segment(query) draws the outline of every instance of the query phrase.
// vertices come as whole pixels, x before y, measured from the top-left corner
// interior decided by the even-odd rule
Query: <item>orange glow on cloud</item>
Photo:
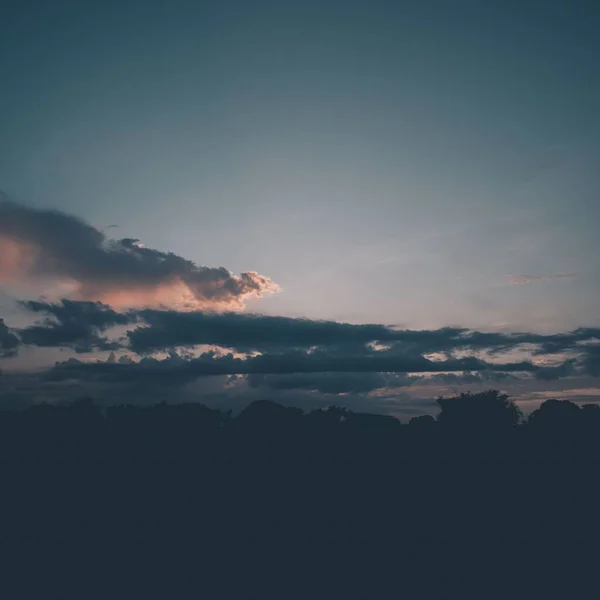
[[[45,255],[43,249],[32,242],[27,242],[0,235],[0,284],[37,284],[39,292],[47,295],[81,300],[100,301],[117,309],[148,307],[170,308],[181,311],[208,310],[243,310],[247,299],[251,297],[260,297],[266,293],[277,293],[280,287],[267,277],[254,272],[242,273],[239,277],[225,271],[223,275],[211,280],[187,283],[182,276],[174,274],[157,281],[132,281],[124,285],[122,280],[112,281],[106,277],[99,281],[94,281],[94,275],[82,274],[80,280],[63,273],[35,272],[42,260],[51,265],[55,257]]]
[[[30,270],[35,261],[34,249],[29,245],[23,242],[14,240],[5,236],[0,236],[0,283],[7,283],[20,279],[22,275]]]
[[[0,283],[31,287],[45,294],[66,293],[68,297],[81,300],[100,301],[118,308],[162,307],[183,310],[242,310],[247,299],[279,291],[279,287],[267,277],[254,272],[246,272],[235,275],[223,267],[208,267],[199,265],[178,255],[149,248],[132,238],[108,239],[105,234],[76,217],[55,211],[24,206],[0,198]]]
[[[79,290],[76,294],[80,299],[100,301],[117,309],[123,309],[139,307],[167,307],[181,311],[190,311],[214,308],[243,309],[244,305],[242,298],[227,302],[202,301],[196,298],[179,278],[175,278],[170,282],[154,286],[133,288],[109,289],[89,289],[85,291]]]

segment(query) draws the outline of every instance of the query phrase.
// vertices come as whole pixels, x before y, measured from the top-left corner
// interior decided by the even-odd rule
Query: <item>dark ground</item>
[[[388,416],[353,414],[338,408],[307,414],[269,402],[254,403],[236,418],[196,405],[160,405],[148,408],[114,407],[103,413],[85,400],[67,407],[36,406],[21,412],[0,412],[0,588],[3,599],[233,598],[238,599],[387,598],[598,598],[595,577],[599,556],[600,444],[600,408],[549,400],[523,424],[513,404],[494,392],[444,400],[437,420],[423,416],[406,425]]]

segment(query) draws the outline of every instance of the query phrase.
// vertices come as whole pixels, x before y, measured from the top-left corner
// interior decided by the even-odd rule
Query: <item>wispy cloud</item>
[[[579,273],[558,273],[560,274],[555,274],[543,276],[527,275],[513,275],[509,276],[508,283],[511,285],[521,285],[534,283],[558,279],[573,278],[577,277]]]

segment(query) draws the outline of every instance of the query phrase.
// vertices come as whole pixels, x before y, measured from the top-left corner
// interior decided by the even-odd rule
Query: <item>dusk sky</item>
[[[529,407],[550,396],[582,401],[600,401],[600,35],[600,4],[595,0],[259,1],[49,1],[7,2],[1,14],[0,81],[0,259],[0,394],[11,404],[73,397],[78,394],[152,399],[179,398],[239,405],[249,398],[268,397],[310,406],[323,402],[403,415],[428,412],[436,395],[464,389],[501,388]],[[473,331],[495,334],[485,340],[473,337]]]

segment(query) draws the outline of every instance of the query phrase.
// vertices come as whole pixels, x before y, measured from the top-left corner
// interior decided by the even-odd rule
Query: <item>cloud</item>
[[[390,413],[399,416],[426,412],[424,402],[446,392],[448,386],[464,389],[501,384],[504,391],[533,389],[537,385],[557,385],[559,389],[594,385],[594,378],[583,379],[579,370],[573,371],[573,364],[566,364],[572,371],[559,373],[560,367],[541,367],[527,361],[516,363],[490,363],[473,357],[434,361],[421,357],[404,357],[384,351],[376,352],[366,346],[361,353],[355,345],[352,349],[316,350],[296,350],[251,357],[244,357],[208,351],[196,358],[171,352],[166,359],[144,358],[137,362],[125,354],[108,356],[108,360],[93,362],[72,358],[47,370],[34,373],[6,373],[0,380],[2,404],[16,407],[39,401],[62,402],[86,396],[96,398],[104,405],[119,403],[152,404],[158,402],[194,401],[239,409],[254,399],[269,398],[282,403],[306,408],[337,404],[368,411]],[[598,368],[598,348],[589,344],[590,356]],[[393,373],[383,369],[397,368]],[[557,378],[567,376],[563,383]]]
[[[137,320],[133,312],[122,313],[100,302],[84,301],[71,301],[66,298],[57,303],[52,303],[44,301],[22,301],[18,303],[29,312],[48,314],[55,317],[58,322],[63,323],[75,321],[79,324],[91,326],[103,331],[111,326],[128,324]]]
[[[581,369],[584,374],[596,377],[600,377],[600,344],[591,344],[584,347],[583,354],[580,360]]]
[[[260,296],[279,290],[278,286],[266,276],[253,272],[246,272],[236,276],[223,267],[213,268],[198,265],[173,253],[146,248],[135,239],[127,238],[111,240],[103,233],[76,217],[52,210],[35,209],[0,199],[0,284],[44,280],[70,285],[75,299],[101,301],[114,307],[167,306],[182,309],[242,309],[247,298]]]
[[[526,348],[532,357],[548,354],[571,353],[581,354],[584,344],[600,340],[600,328],[581,328],[568,332],[555,334],[484,332],[448,327],[435,330],[398,330],[388,326],[375,324],[359,325],[345,323],[236,313],[214,313],[145,310],[136,312],[142,324],[126,333],[131,350],[142,355],[179,347],[206,345],[220,346],[242,352],[276,353],[288,350],[321,350],[331,354],[356,353],[380,358],[389,357],[419,357],[436,354],[450,359],[458,352],[485,352],[492,358],[518,348]],[[553,373],[550,369],[543,372],[549,377]]]
[[[78,392],[109,399],[163,401],[189,394],[183,390],[213,388],[207,381],[236,381],[235,403],[243,403],[246,398],[272,393],[277,400],[282,396],[310,398],[310,402],[325,402],[325,398],[363,399],[399,396],[399,388],[411,389],[411,395],[433,387],[497,384],[515,386],[521,381],[531,382],[578,378],[583,375],[600,376],[600,328],[580,328],[566,333],[550,334],[482,332],[459,328],[413,331],[375,324],[363,325],[251,314],[145,309],[117,310],[101,302],[65,300],[60,302],[34,301],[21,302],[20,306],[29,312],[44,317],[36,325],[10,331],[5,325],[2,334],[9,337],[13,354],[19,343],[48,347],[66,347],[78,352],[125,349],[145,357],[137,361],[130,356],[111,354],[108,361],[86,362],[72,358],[40,374],[40,383],[35,392],[35,399],[56,398],[61,388],[70,399]],[[531,359],[514,361],[497,357],[517,348],[528,353]],[[203,345],[217,347],[198,356],[182,347]],[[214,392],[213,398],[231,397],[231,388]],[[169,353],[165,360],[148,355],[165,350]],[[546,354],[545,359],[534,362],[533,357]],[[114,340],[114,327],[122,337]],[[25,395],[11,392],[13,398]]]
[[[250,374],[246,378],[250,386],[254,388],[266,387],[272,390],[286,390],[299,389],[320,392],[324,394],[333,395],[353,393],[367,393],[380,388],[395,388],[412,383],[412,379],[402,375],[387,373],[312,373],[308,374],[276,375]]]
[[[433,400],[447,389],[438,387],[442,382],[436,378],[444,376],[446,384],[483,386],[494,380],[503,381],[503,387],[537,381],[534,377],[537,367],[528,363],[492,365],[479,361],[476,365],[472,361],[430,361],[423,359],[419,366],[421,375],[408,374],[400,369],[417,368],[414,361],[404,365],[396,356],[396,372],[379,372],[383,365],[367,363],[366,367],[376,370],[345,371],[349,364],[340,358],[335,366],[328,360],[307,362],[307,351],[293,351],[285,357],[273,356],[242,358],[208,352],[196,358],[185,358],[173,352],[165,359],[145,358],[137,362],[122,358],[101,362],[85,362],[72,358],[38,375],[32,384],[34,388],[20,394],[21,401],[30,401],[32,395],[38,401],[62,401],[87,395],[98,399],[103,404],[195,401],[238,411],[254,399],[271,399],[280,403],[310,409],[334,404],[361,411],[385,413],[404,418],[436,410]],[[506,377],[494,368],[507,368],[511,374]],[[529,370],[529,377],[520,379],[522,369]],[[483,369],[477,372],[461,370],[476,366]],[[452,382],[448,380],[448,370],[461,369],[453,372]]]
[[[110,327],[130,324],[136,317],[131,314],[117,312],[110,307],[99,302],[75,302],[64,299],[59,303],[54,304],[38,301],[26,301],[20,303],[22,307],[31,312],[49,315],[41,323],[24,328],[19,331],[23,343],[43,347],[68,347],[73,349],[77,352],[90,352],[96,349],[103,350],[118,348],[121,344],[109,341],[107,337],[98,335]]]
[[[117,382],[129,382],[139,379],[154,381],[160,385],[180,385],[201,377],[219,375],[317,374],[321,373],[348,374],[379,373],[425,373],[475,371],[536,372],[540,368],[527,361],[494,364],[472,357],[435,361],[422,357],[406,357],[380,352],[375,355],[367,351],[348,354],[323,351],[316,352],[293,350],[286,352],[260,355],[244,358],[236,357],[232,354],[218,354],[212,351],[204,353],[196,358],[184,358],[173,351],[167,359],[145,358],[136,363],[126,364],[119,362],[83,362],[72,358],[65,362],[56,364],[48,373],[47,377],[54,380],[77,379]]]
[[[64,300],[58,303],[31,301],[19,303],[30,312],[46,315],[42,322],[16,331],[25,345],[69,348],[79,353],[106,350],[126,349],[147,357],[138,362],[124,356],[104,366],[76,361],[56,366],[48,376],[57,380],[74,379],[128,383],[144,378],[159,385],[181,385],[205,376],[246,376],[251,387],[276,390],[293,389],[314,391],[327,394],[360,393],[415,384],[419,378],[427,378],[429,384],[442,383],[455,385],[510,380],[526,376],[547,381],[589,374],[596,376],[600,373],[596,348],[600,339],[600,328],[580,328],[567,333],[550,334],[482,332],[456,328],[415,331],[374,324],[363,325],[251,314],[143,309],[120,312],[100,302]],[[531,360],[503,361],[497,357],[517,348],[528,352]],[[216,350],[195,356],[194,352],[182,348],[212,345]],[[118,339],[110,338],[111,328],[134,326]],[[533,362],[533,357],[544,355],[556,357],[562,353],[561,362],[545,360]],[[148,356],[159,351],[169,351],[169,358],[164,362]]]
[[[356,325],[336,322],[249,314],[229,313],[180,312],[172,311],[144,310],[137,313],[148,326],[137,328],[127,333],[133,350],[141,354],[178,346],[213,345],[235,348],[242,351],[289,348],[306,348],[314,346],[346,344],[363,344],[373,341],[393,341],[402,336],[407,344],[416,343],[421,347],[439,348],[440,344],[445,347],[447,338],[460,334],[463,330],[441,330],[437,332],[397,332],[383,325]]]
[[[19,339],[7,326],[2,318],[0,318],[0,358],[9,358],[15,356],[21,343]]]
[[[600,341],[600,328],[579,328],[570,332],[546,335],[541,335],[537,340],[538,348],[533,350],[533,355],[546,354],[555,354],[574,349],[583,349],[588,342]]]
[[[209,367],[222,374],[239,373],[345,372],[367,372],[506,371],[520,370],[514,365],[524,365],[522,370],[537,373],[540,378],[566,377],[576,368],[594,370],[594,358],[590,353],[585,362],[578,361],[600,338],[600,328],[580,328],[570,332],[553,334],[482,332],[456,328],[443,328],[435,330],[398,330],[388,326],[375,324],[359,325],[337,322],[237,313],[193,312],[147,309],[120,312],[100,302],[64,300],[58,303],[31,301],[19,303],[28,311],[48,315],[45,319],[35,325],[19,330],[23,343],[48,347],[69,347],[81,352],[122,348],[127,348],[142,356],[164,351],[205,345],[228,349],[239,359],[241,354],[258,355],[240,371],[224,367],[222,361]],[[486,362],[475,356],[464,356],[465,352],[495,357],[517,348],[527,349],[531,356],[566,354],[562,367],[537,365],[529,361],[510,363],[504,369],[499,362]],[[118,340],[109,340],[105,332],[113,326],[133,326]],[[431,363],[438,365],[441,360],[431,361],[431,357],[445,360],[452,368],[431,368]]]
[[[578,273],[560,273],[544,276],[522,275],[513,275],[509,277],[508,282],[511,285],[521,285],[540,282],[545,281],[556,280],[554,279],[574,278],[578,276]]]
[[[530,333],[504,333],[471,331],[467,329],[446,327],[435,330],[400,330],[381,324],[358,325],[338,322],[234,313],[181,312],[147,309],[137,313],[144,325],[127,332],[132,349],[141,355],[179,346],[212,345],[234,348],[240,351],[265,350],[374,343],[387,344],[404,354],[446,353],[457,349],[484,350],[503,352],[524,344],[554,344],[556,348],[569,346],[580,340],[585,340],[595,336],[600,337],[600,329],[581,329],[569,334],[545,335]]]
[[[493,371],[471,372],[467,371],[462,373],[441,373],[418,379],[419,383],[433,384],[440,383],[448,385],[479,384],[484,383],[514,381],[522,379],[512,373],[497,371]]]
[[[20,409],[35,403],[46,402],[55,404],[68,403],[86,396],[92,397],[101,407],[124,403],[145,406],[160,403],[197,402],[223,410],[233,410],[236,414],[254,400],[271,399],[283,405],[298,407],[308,411],[333,405],[343,406],[357,412],[372,412],[407,417],[437,410],[434,400],[426,398],[411,398],[406,394],[395,390],[391,393],[374,396],[367,393],[349,392],[342,395],[326,394],[306,388],[281,388],[273,389],[263,386],[251,386],[244,377],[234,379],[224,376],[207,377],[175,386],[171,383],[162,385],[151,379],[136,378],[126,382],[113,382],[109,380],[72,379],[56,380],[25,372],[13,373],[7,372],[0,379],[0,395],[3,409]]]
[[[225,312],[219,313],[214,312],[143,309],[117,313],[124,317],[118,324],[139,322],[139,326],[127,332],[130,348],[137,353],[143,355],[178,347],[212,345],[236,349],[241,352],[284,350],[292,348],[331,347],[361,348],[366,344],[378,343],[406,355],[419,355],[424,353],[447,352],[457,348],[477,350],[491,347],[497,350],[513,348],[517,345],[547,339],[533,334],[508,334],[475,332],[462,328],[442,328],[435,330],[398,330],[385,325],[375,324],[358,325],[340,322]],[[82,317],[86,327],[93,311],[102,310],[102,314],[97,314],[93,317],[101,320],[106,318],[108,306],[98,303],[84,302],[82,309],[78,308],[78,301],[70,301],[54,304],[46,302],[24,302],[20,305],[28,311],[42,312],[75,322]]]
[[[307,351],[297,350],[279,353],[263,354],[240,361],[237,366],[239,373],[314,373],[322,372],[355,373],[377,372],[382,373],[428,373],[450,371],[475,371],[488,369],[508,372],[535,371],[539,368],[528,361],[509,363],[489,363],[475,357],[453,358],[446,360],[433,360],[420,356],[403,355],[390,351],[374,351],[367,349],[350,352],[337,352],[327,348],[316,351]]]
[[[547,381],[564,378],[577,374],[577,368],[576,370],[577,360],[575,359],[569,359],[557,365],[540,367],[535,373],[535,377],[540,380]]]
[[[230,312],[218,313],[214,312],[144,309],[119,312],[102,303],[65,300],[59,303],[39,302],[21,302],[21,307],[31,312],[48,314],[49,318],[26,331],[27,343],[49,346],[56,340],[56,346],[64,345],[64,340],[60,339],[57,323],[62,324],[62,330],[71,329],[69,340],[77,339],[85,346],[85,336],[89,334],[89,342],[94,347],[98,332],[114,325],[134,325],[125,334],[125,340],[119,344],[143,356],[171,349],[207,345],[231,349],[239,353],[279,353],[289,350],[328,349],[328,352],[373,354],[380,357],[393,355],[417,357],[436,354],[450,359],[457,351],[486,352],[492,357],[520,347],[533,346],[529,350],[532,355],[555,354],[568,351],[580,352],[582,344],[600,340],[600,328],[580,328],[570,332],[554,334],[483,332],[447,327],[434,330],[401,330],[379,324],[356,325],[347,323]],[[46,339],[42,345],[36,341],[42,338]]]
[[[251,374],[245,377],[252,388],[266,388],[279,391],[284,390],[300,389],[320,392],[324,394],[335,395],[353,393],[367,393],[379,390],[387,390],[391,393],[401,387],[438,384],[451,385],[477,384],[518,381],[523,379],[512,373],[493,371],[468,372],[439,373],[424,375],[407,375],[403,373],[322,373],[278,375]]]

